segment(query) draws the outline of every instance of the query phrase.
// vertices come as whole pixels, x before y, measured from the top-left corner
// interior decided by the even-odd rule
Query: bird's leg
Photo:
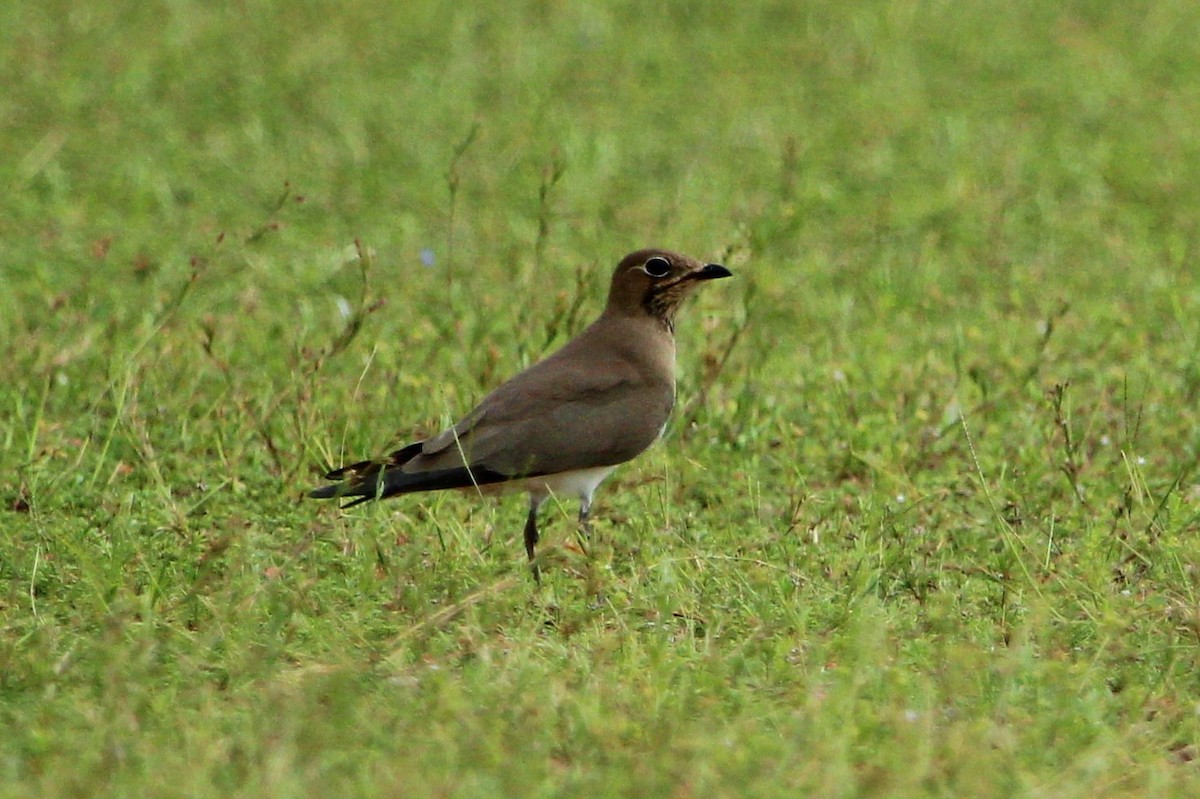
[[[591,535],[590,511],[592,500],[590,496],[583,496],[581,499],[578,526],[577,529],[577,539],[581,548],[586,556],[588,542]]]
[[[535,548],[540,536],[537,525],[537,515],[541,503],[536,497],[531,497],[530,507],[524,530],[524,542],[528,558],[535,581],[540,584],[540,569],[535,559]]]

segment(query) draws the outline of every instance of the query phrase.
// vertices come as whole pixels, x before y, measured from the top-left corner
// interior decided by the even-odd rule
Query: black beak
[[[688,275],[688,279],[695,280],[707,280],[731,277],[733,273],[724,266],[719,264],[711,263]]]

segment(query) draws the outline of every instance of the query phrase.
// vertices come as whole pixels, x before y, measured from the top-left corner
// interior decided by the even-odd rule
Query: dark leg
[[[535,560],[535,550],[539,537],[537,525],[537,515],[540,503],[534,500],[531,504],[524,530],[524,541],[527,554],[535,580],[540,584],[540,569]]]
[[[582,550],[587,554],[587,544],[591,534],[590,512],[591,502],[591,497],[581,497],[579,520],[577,531],[577,539]]]
[[[591,531],[590,516],[591,499],[585,496],[581,501],[579,516],[579,527],[585,536],[590,536]]]

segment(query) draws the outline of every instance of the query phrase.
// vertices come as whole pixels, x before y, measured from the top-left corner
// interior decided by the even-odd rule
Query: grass
[[[3,4],[0,198],[0,519],[0,796],[469,796],[1191,797],[1200,789],[1200,311],[1200,57],[1195,3],[1031,3],[585,4],[77,3]],[[711,286],[680,316],[680,404],[665,442],[615,474],[597,497],[595,542],[586,554],[572,544],[572,506],[548,513],[545,584],[536,591],[521,560],[522,503],[419,496],[345,513],[300,499],[322,468],[440,428],[500,381],[564,341],[599,310],[610,265],[628,250],[653,244],[727,262],[737,279]]]

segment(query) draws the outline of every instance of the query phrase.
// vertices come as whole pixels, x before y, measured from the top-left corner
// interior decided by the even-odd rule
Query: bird
[[[613,271],[606,304],[599,317],[564,346],[494,389],[457,423],[437,435],[406,445],[382,459],[360,461],[325,473],[328,484],[310,491],[309,497],[319,499],[351,499],[341,507],[418,492],[458,489],[488,495],[522,490],[528,494],[529,506],[523,533],[526,554],[536,582],[541,582],[535,549],[539,540],[538,511],[548,498],[574,496],[580,501],[579,529],[585,536],[590,529],[590,513],[596,488],[617,467],[642,453],[662,436],[675,401],[675,316],[683,301],[703,282],[733,276],[721,263],[706,263],[666,249],[642,249],[625,256]]]

